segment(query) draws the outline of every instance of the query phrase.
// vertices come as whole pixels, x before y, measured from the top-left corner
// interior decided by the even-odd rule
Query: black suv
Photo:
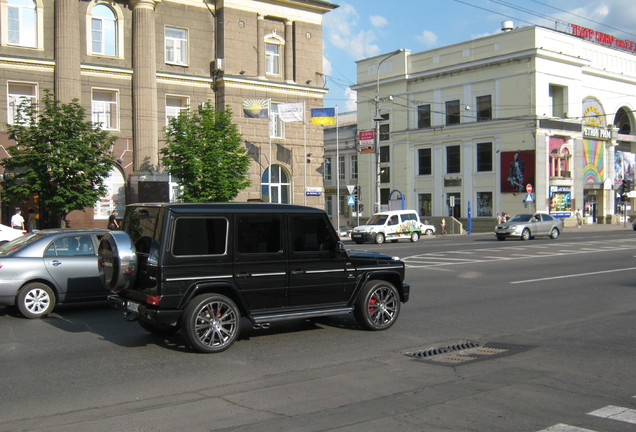
[[[352,313],[360,325],[369,330],[386,330],[397,320],[401,303],[409,300],[409,285],[403,282],[405,266],[398,258],[375,253],[345,250],[324,211],[304,206],[268,204],[210,204],[163,203],[129,205],[125,213],[122,231],[113,231],[102,239],[99,249],[101,276],[111,292],[110,303],[123,311],[126,319],[137,319],[143,328],[155,334],[166,334],[181,330],[192,349],[201,352],[220,352],[230,347],[239,334],[241,317],[247,317],[256,328],[267,328],[273,321]]]

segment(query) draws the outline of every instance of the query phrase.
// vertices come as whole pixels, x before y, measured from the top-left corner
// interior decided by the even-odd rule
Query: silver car
[[[21,314],[27,318],[41,318],[47,316],[57,304],[80,301],[104,300],[108,293],[99,276],[96,251],[99,239],[109,231],[101,229],[49,229],[27,234],[0,246],[0,305],[16,306]]]
[[[534,238],[538,236],[547,236],[555,240],[559,236],[563,226],[562,221],[548,214],[542,213],[535,213],[533,214],[519,214],[514,216],[508,221],[500,224],[495,227],[495,234],[498,240],[502,241],[510,237],[514,237],[526,240]]]

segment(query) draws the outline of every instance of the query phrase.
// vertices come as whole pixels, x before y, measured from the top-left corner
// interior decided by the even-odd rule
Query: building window
[[[7,44],[25,47],[35,48],[37,44],[38,27],[36,6],[34,0],[7,0],[6,26],[7,30]]]
[[[422,194],[418,194],[419,209],[419,213],[420,217],[432,217],[432,194],[428,193],[424,193]]]
[[[551,108],[551,116],[553,117],[562,118],[567,117],[566,108],[566,87],[550,84],[549,87],[549,96]]]
[[[492,104],[491,95],[486,95],[484,96],[480,96],[476,98],[477,112],[477,121],[485,121],[492,120]]]
[[[103,4],[98,4],[91,10],[91,37],[92,35],[91,50],[92,54],[108,56],[117,56],[117,22],[115,14],[111,8]]]
[[[380,149],[380,162],[383,163],[390,163],[390,150],[389,146],[381,146]]]
[[[388,123],[383,123],[379,125],[379,140],[381,141],[385,141],[390,139],[390,126]],[[387,113],[383,114],[381,114],[382,121],[384,122],[388,122],[390,119],[390,115]]]
[[[430,148],[423,149],[418,149],[418,175],[432,175],[432,153]]]
[[[167,63],[179,65],[187,65],[188,53],[188,31],[185,29],[170,27],[165,27],[165,62]]]
[[[390,183],[390,168],[389,166],[385,166],[380,168],[380,183]]]
[[[446,146],[446,173],[461,173],[461,163],[460,148],[459,144],[454,146]]]
[[[477,206],[476,217],[492,217],[493,215],[492,207],[493,199],[493,192],[477,192]]]
[[[7,116],[7,123],[9,124],[24,123],[29,124],[29,119],[24,117],[15,118],[20,114],[18,108],[21,104],[29,104],[33,105],[37,103],[37,85],[35,84],[26,83],[8,82],[8,90],[7,97],[8,103]]]
[[[417,107],[417,126],[419,129],[423,128],[427,128],[431,127],[431,107],[430,103],[425,105],[421,105]]]
[[[270,137],[275,138],[284,139],[284,124],[280,117],[279,110],[279,104],[275,103],[270,103]]]
[[[165,112],[166,118],[166,126],[169,126],[171,120],[178,117],[182,111],[187,109],[189,105],[189,101],[187,97],[183,96],[166,96]]]
[[[324,180],[327,181],[331,181],[332,179],[332,162],[330,157],[326,157],[324,161]]]
[[[326,211],[329,216],[332,216],[333,214],[333,196],[331,195],[326,195],[325,197],[325,201]]]
[[[492,171],[493,161],[492,143],[477,143],[477,172],[488,172]]]
[[[118,123],[118,92],[114,90],[94,89],[92,91],[92,122],[105,130],[117,130],[119,126]]]
[[[453,100],[445,102],[446,112],[446,125],[452,125],[460,123],[460,100]]]
[[[291,184],[287,173],[284,168],[278,165],[273,165],[265,171],[262,177],[261,187],[262,189],[262,201],[272,203],[290,203],[290,194]],[[270,170],[271,172],[271,179],[270,176]]]
[[[353,179],[357,179],[358,177],[358,159],[357,155],[351,155],[350,158],[350,178]]]
[[[345,173],[346,175],[345,166],[345,156],[339,156],[338,159],[338,167],[339,171],[338,176],[339,176],[339,180],[345,180]]]
[[[281,54],[280,56],[281,45],[278,43],[266,42],[266,73],[269,75],[280,75],[281,64]]]

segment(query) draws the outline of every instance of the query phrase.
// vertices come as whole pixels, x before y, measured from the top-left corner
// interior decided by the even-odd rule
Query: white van
[[[351,234],[352,240],[359,244],[365,242],[374,242],[379,245],[387,240],[396,242],[400,239],[408,239],[412,242],[418,241],[421,235],[433,235],[435,232],[435,226],[422,224],[416,211],[412,210],[397,210],[395,211],[387,211],[374,214],[368,221],[366,225],[362,225],[354,228]]]

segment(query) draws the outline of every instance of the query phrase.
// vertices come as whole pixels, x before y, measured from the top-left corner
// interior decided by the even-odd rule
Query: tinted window
[[[237,223],[237,244],[238,252],[243,254],[250,253],[272,253],[282,251],[281,242],[281,217],[277,215],[251,215],[249,216],[239,216]]]
[[[224,254],[226,249],[228,221],[224,218],[189,218],[181,217],[176,220],[172,251],[175,256],[200,255],[217,255]]]
[[[45,252],[45,256],[51,257],[52,256],[72,256],[95,255],[94,247],[90,235],[79,235],[75,236],[69,236],[56,239],[47,249]]]
[[[423,149],[418,149],[418,175],[430,175],[432,172],[432,167],[431,148],[427,148]]]
[[[291,229],[292,251],[297,252],[328,251],[336,249],[336,241],[331,231],[327,225],[325,218],[320,215],[300,215],[298,216],[292,216],[290,220],[291,224]]]

